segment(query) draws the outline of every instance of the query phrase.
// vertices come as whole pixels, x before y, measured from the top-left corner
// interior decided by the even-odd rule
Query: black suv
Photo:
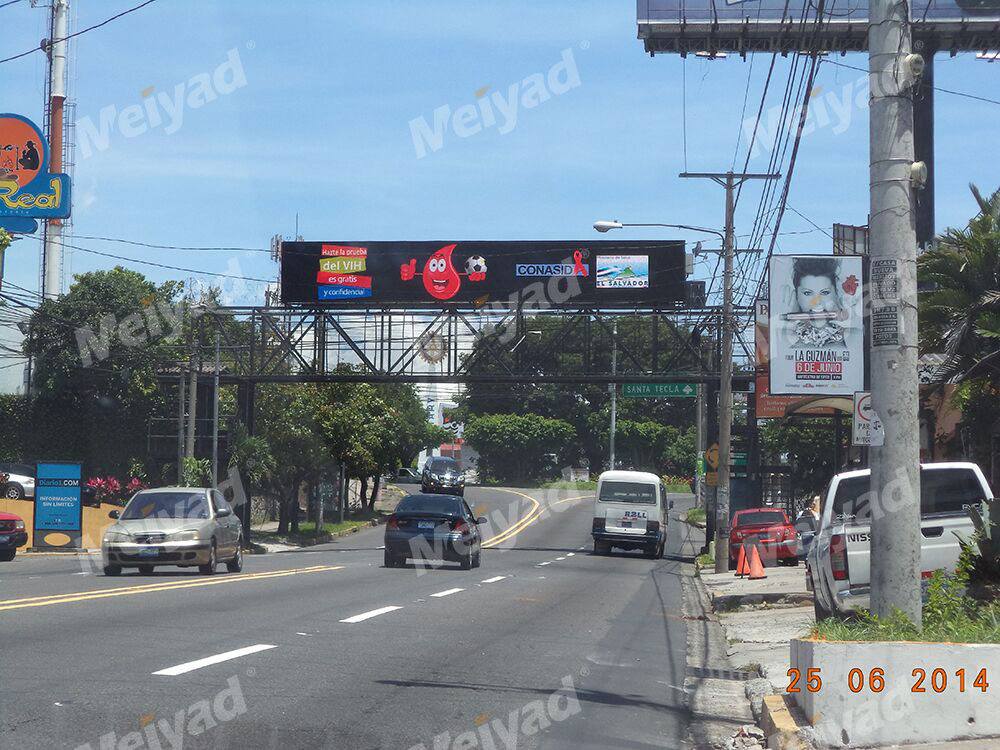
[[[445,457],[431,457],[425,462],[421,477],[421,486],[424,493],[443,493],[464,495],[465,477],[456,459]]]

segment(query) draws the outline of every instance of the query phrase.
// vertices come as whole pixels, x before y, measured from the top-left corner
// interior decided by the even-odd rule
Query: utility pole
[[[872,334],[871,363],[872,404],[885,429],[884,446],[872,446],[871,609],[877,616],[889,616],[895,608],[903,612],[917,627],[921,627],[921,559],[917,348],[916,235],[912,169],[914,160],[914,123],[913,92],[920,61],[911,55],[910,6],[891,0],[872,0],[869,13],[870,129],[870,275]]]
[[[734,323],[732,311],[733,271],[735,248],[734,220],[735,202],[735,189],[745,181],[755,179],[767,180],[780,178],[780,174],[734,173],[730,171],[725,173],[680,173],[681,178],[709,178],[726,188],[726,213],[724,249],[723,306],[719,417],[719,458],[715,532],[715,572],[728,572],[728,541],[729,531],[731,430],[733,418],[732,382],[733,370],[733,335]]]
[[[183,484],[183,463],[185,443],[184,444],[185,424],[185,375],[183,367],[180,367],[178,377],[178,388],[179,392],[177,434],[177,482],[179,486]]]
[[[611,394],[610,437],[610,470],[615,470],[615,445],[616,423],[616,409],[617,383],[612,382],[609,386],[609,390]],[[612,375],[614,376],[617,372],[617,318],[613,322]]]
[[[52,0],[51,29],[52,37],[46,46],[46,51],[49,57],[49,130],[48,134],[50,171],[55,174],[63,171],[64,110],[66,97],[66,70],[69,5],[69,0]],[[56,299],[61,292],[62,264],[62,222],[59,218],[46,221],[43,255],[42,293],[43,299]]]
[[[695,475],[695,506],[700,507],[703,503],[703,486],[702,473],[697,470],[697,465],[704,461],[704,455],[706,450],[705,407],[705,385],[700,382],[697,386],[696,417],[696,447],[697,461]]]
[[[196,330],[191,329],[190,366],[190,375],[188,391],[189,411],[187,427],[187,438],[185,450],[185,456],[195,458],[195,442],[197,431],[197,417],[198,379],[200,372],[200,361],[196,352],[199,348]]]
[[[220,376],[220,332],[216,331],[215,352],[213,402],[213,423],[212,446],[212,473],[213,487],[217,485],[218,481],[219,447],[219,400],[220,394],[219,390]]]

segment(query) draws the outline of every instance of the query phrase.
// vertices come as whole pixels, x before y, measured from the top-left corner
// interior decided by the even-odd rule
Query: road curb
[[[811,605],[814,597],[808,592],[763,592],[761,593],[737,594],[711,594],[712,609],[716,612],[728,612],[736,609],[744,605],[751,605],[772,604],[790,606],[804,606]]]
[[[334,533],[327,533],[314,537],[310,537],[299,542],[292,544],[281,542],[280,543],[297,549],[320,545],[328,543],[338,538],[349,536],[362,530],[362,529],[376,527],[385,523],[387,517],[386,516],[370,519],[367,526],[363,525],[353,527]],[[262,542],[250,540],[255,547],[260,547],[268,542]],[[251,554],[269,554],[265,551],[260,551],[254,550]]]
[[[779,750],[809,750],[814,747],[801,733],[799,724],[792,713],[798,709],[789,696],[781,694],[773,694],[765,697],[763,702],[762,713],[759,724],[767,739],[767,747]]]

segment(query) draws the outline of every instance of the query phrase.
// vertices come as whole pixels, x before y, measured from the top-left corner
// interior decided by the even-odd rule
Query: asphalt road
[[[20,557],[0,568],[0,748],[176,749],[183,748],[393,749],[510,748],[680,748],[687,732],[684,698],[686,623],[681,616],[681,559],[693,555],[682,523],[670,523],[666,559],[652,561],[632,552],[597,558],[590,553],[591,497],[574,492],[469,488],[467,502],[487,518],[482,568],[464,572],[456,565],[382,568],[382,528],[369,529],[326,545],[285,553],[247,557],[243,574],[207,577],[173,567],[149,576],[130,574],[108,579],[87,558]],[[675,513],[690,505],[690,496],[677,495]]]

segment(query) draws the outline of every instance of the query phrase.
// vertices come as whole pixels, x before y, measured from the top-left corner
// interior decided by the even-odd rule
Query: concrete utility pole
[[[897,607],[917,625],[921,625],[921,564],[917,342],[916,246],[913,174],[914,169],[913,99],[914,73],[919,73],[921,61],[911,54],[909,5],[895,0],[872,0],[870,7],[869,43],[870,97],[870,275],[872,336],[871,363],[872,404],[885,429],[884,446],[872,448],[871,503],[871,609],[878,616],[888,616]]]
[[[198,348],[197,333],[192,331],[190,365],[190,375],[188,391],[189,410],[188,414],[187,435],[185,450],[185,457],[195,458],[195,443],[197,431],[197,418],[198,380],[200,373],[200,360],[196,352]]]
[[[697,461],[702,462],[706,450],[705,399],[705,385],[700,382],[697,386],[696,417],[696,443]],[[702,474],[696,468],[695,477],[695,504],[699,507],[703,505],[703,483]]]
[[[215,345],[215,351],[213,401],[213,423],[212,446],[212,486],[216,487],[218,482],[219,446],[219,419],[220,379],[220,334],[217,330]]]
[[[183,485],[183,463],[185,443],[184,439],[185,429],[185,375],[183,367],[179,368],[178,383],[179,396],[178,407],[177,440],[177,481],[178,485]]]
[[[726,217],[724,247],[724,263],[721,364],[719,399],[719,458],[715,532],[715,572],[728,572],[728,541],[729,531],[731,430],[733,418],[732,382],[733,370],[733,332],[732,295],[735,242],[734,226],[735,190],[742,182],[752,179],[777,179],[781,174],[729,173],[680,173],[681,178],[709,178],[726,188]]]
[[[616,407],[617,383],[610,383],[609,390],[611,394],[610,437],[610,470],[615,470],[615,445],[616,423]],[[613,327],[612,370],[612,375],[616,375],[617,371],[617,320],[613,320]]]
[[[52,39],[47,48],[49,59],[49,82],[50,96],[49,126],[50,172],[60,174],[63,170],[64,109],[66,97],[66,74],[67,42],[54,40],[64,40],[68,33],[69,0],[52,0]],[[42,294],[45,299],[55,299],[61,294],[62,264],[62,220],[52,219],[46,222],[43,262]]]

